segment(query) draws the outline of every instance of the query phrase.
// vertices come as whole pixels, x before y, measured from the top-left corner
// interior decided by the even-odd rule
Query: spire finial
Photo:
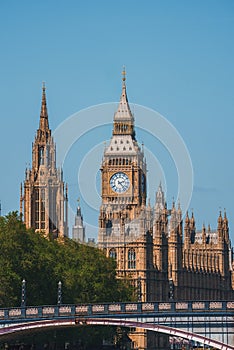
[[[172,198],[172,209],[176,208],[175,207],[174,195]]]
[[[177,209],[178,207],[178,212],[182,212],[181,211],[180,199],[178,199],[178,205]]]
[[[49,129],[48,118],[47,107],[46,100],[46,96],[45,89],[46,91],[45,82],[43,82],[42,85],[42,100],[41,105],[40,122],[40,129]]]
[[[125,85],[126,77],[126,71],[125,66],[123,66],[122,77],[123,85]]]
[[[80,201],[80,197],[78,197],[77,202],[78,202],[77,211],[77,216],[81,216],[81,212]]]

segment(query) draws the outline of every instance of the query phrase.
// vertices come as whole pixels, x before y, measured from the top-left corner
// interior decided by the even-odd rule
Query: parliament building
[[[124,70],[122,80],[122,91],[118,107],[114,115],[112,135],[108,146],[105,148],[101,166],[101,202],[98,228],[98,248],[104,251],[106,256],[115,259],[118,278],[129,279],[136,289],[136,298],[140,301],[205,300],[234,300],[234,271],[233,253],[229,236],[228,220],[225,212],[220,212],[217,219],[217,230],[212,230],[208,227],[203,226],[201,230],[197,230],[194,215],[186,213],[183,220],[183,215],[180,206],[174,203],[168,209],[160,179],[153,207],[147,201],[147,166],[143,149],[138,143],[136,138],[134,117],[129,106],[126,89],[126,78]],[[49,128],[45,91],[43,86],[40,122],[32,149],[32,169],[26,169],[24,184],[21,191],[20,207],[26,226],[31,227],[47,235],[51,234],[58,239],[68,236],[68,222],[67,215],[68,191],[63,179],[62,171],[56,167],[56,155],[55,144]],[[131,336],[134,342],[134,348],[143,349],[166,349],[165,336],[150,337],[144,332],[136,330]],[[73,228],[73,238],[83,243],[84,237],[83,217],[79,206],[77,212],[75,224]]]

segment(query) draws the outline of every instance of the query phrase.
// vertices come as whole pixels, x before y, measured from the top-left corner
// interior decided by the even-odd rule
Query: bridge
[[[206,346],[223,350],[234,350],[234,302],[230,301],[176,301],[172,302],[144,302],[114,303],[90,304],[68,305],[63,304],[57,305],[29,306],[10,308],[0,308],[0,338],[15,333],[20,333],[41,328],[46,328],[98,325],[130,327],[135,327],[167,334],[173,337],[179,337],[184,338],[192,342],[197,342]]]

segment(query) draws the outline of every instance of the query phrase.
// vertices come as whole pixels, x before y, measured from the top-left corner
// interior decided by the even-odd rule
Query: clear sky
[[[232,241],[234,242],[234,184],[233,180],[234,166],[233,158],[234,142],[234,2],[230,0],[194,0],[102,1],[52,1],[23,1],[1,0],[0,5],[0,88],[1,114],[0,142],[1,150],[1,169],[0,196],[3,216],[10,211],[19,209],[19,190],[27,163],[31,163],[31,146],[39,120],[42,82],[46,81],[50,127],[54,130],[70,116],[87,107],[118,101],[121,91],[121,66],[126,65],[128,98],[131,103],[145,106],[159,112],[176,128],[186,145],[192,161],[194,174],[194,187],[189,212],[193,209],[198,229],[205,223],[215,230],[219,211],[226,208],[230,224]],[[86,160],[89,151],[110,138],[112,129],[110,125],[105,128],[97,128],[87,139],[83,138],[74,145],[64,165],[64,178],[69,184],[69,203],[74,210],[77,197],[81,197],[81,204],[85,221],[97,226],[98,211],[90,209],[80,191],[77,176],[81,162]],[[164,173],[167,185],[167,198],[169,207],[177,191],[177,180],[173,181],[169,178],[178,175],[171,167],[168,154],[143,131],[138,130],[137,139],[145,144],[147,149],[155,154]],[[152,206],[154,201],[154,193],[161,179],[157,168],[148,170],[152,179],[149,190]],[[97,165],[95,172],[98,186],[99,169]],[[111,124],[114,115],[111,111],[109,118]],[[102,118],[97,114],[94,124]],[[93,232],[87,232],[88,236],[93,236]],[[85,123],[80,116],[80,124]]]

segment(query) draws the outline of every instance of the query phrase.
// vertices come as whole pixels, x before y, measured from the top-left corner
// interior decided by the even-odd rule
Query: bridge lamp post
[[[172,278],[170,278],[169,281],[169,299],[172,301],[174,298],[174,287]]]
[[[22,280],[21,293],[21,307],[25,307],[26,305],[26,280],[24,279]]]
[[[58,283],[58,293],[57,304],[60,305],[62,304],[62,283],[60,280]]]
[[[138,302],[141,302],[142,300],[142,294],[141,281],[141,277],[139,276],[137,280],[137,292]]]

